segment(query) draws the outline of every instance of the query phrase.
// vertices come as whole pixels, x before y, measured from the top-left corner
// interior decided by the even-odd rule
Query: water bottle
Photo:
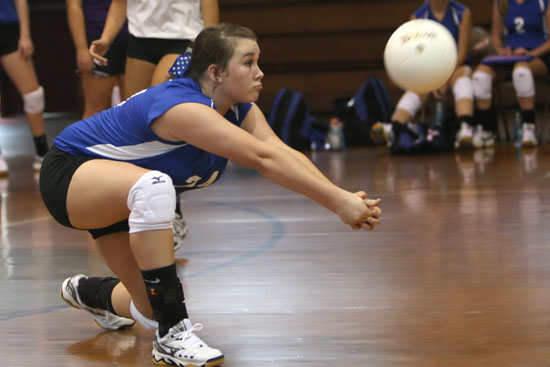
[[[343,123],[337,118],[330,118],[329,130],[326,138],[325,147],[326,150],[345,150],[345,139],[344,134]]]
[[[445,106],[442,100],[437,100],[435,104],[435,109],[434,124],[439,127],[443,127],[445,119]]]
[[[521,112],[518,109],[515,113],[514,124],[515,132],[514,137],[516,146],[521,147],[522,145],[522,122],[523,124]]]

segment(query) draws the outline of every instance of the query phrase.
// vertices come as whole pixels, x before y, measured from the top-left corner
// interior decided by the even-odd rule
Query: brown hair
[[[225,70],[229,61],[233,55],[237,44],[237,39],[241,38],[250,39],[256,41],[257,38],[254,32],[248,28],[237,25],[225,23],[203,29],[197,37],[193,45],[191,61],[188,69],[184,76],[190,76],[198,82],[210,65],[214,64],[218,66],[221,71]]]

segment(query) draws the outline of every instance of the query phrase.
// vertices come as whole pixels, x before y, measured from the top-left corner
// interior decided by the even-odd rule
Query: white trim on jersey
[[[85,148],[88,150],[103,157],[113,159],[127,161],[153,157],[163,154],[187,145],[187,143],[176,145],[163,143],[159,141],[152,141],[135,145],[121,146],[115,146],[111,144],[99,144]]]
[[[460,24],[459,16],[456,9],[456,8],[452,7],[454,8],[451,8],[452,12],[452,15],[455,23],[459,28]]]
[[[545,39],[548,39],[548,32],[546,20],[546,16],[545,15],[546,11],[545,7],[544,0],[539,0],[539,5],[541,10],[542,16],[542,20],[543,28]]]

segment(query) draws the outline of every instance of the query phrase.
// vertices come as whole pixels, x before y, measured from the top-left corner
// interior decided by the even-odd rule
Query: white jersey
[[[201,0],[127,0],[127,13],[129,33],[135,37],[144,38],[179,39],[194,40],[198,34],[204,27],[201,11]]]

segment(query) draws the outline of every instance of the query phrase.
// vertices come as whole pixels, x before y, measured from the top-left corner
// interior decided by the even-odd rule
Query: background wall
[[[258,103],[266,113],[277,91],[286,86],[303,92],[316,114],[332,113],[334,99],[353,95],[368,76],[377,75],[389,84],[392,100],[396,101],[401,91],[391,85],[384,71],[382,57],[385,43],[394,29],[409,18],[411,13],[422,4],[423,0],[219,0],[222,21],[240,24],[251,28],[258,34],[261,51],[261,66],[266,74],[262,93]],[[80,105],[74,51],[66,20],[64,0],[28,0],[31,7],[32,38],[35,44],[35,63],[39,79],[46,92],[46,111],[51,112],[77,111]],[[2,71],[0,75],[0,110],[3,116],[22,112],[22,103],[14,87]],[[492,1],[462,0],[472,10],[475,24],[489,27]]]

